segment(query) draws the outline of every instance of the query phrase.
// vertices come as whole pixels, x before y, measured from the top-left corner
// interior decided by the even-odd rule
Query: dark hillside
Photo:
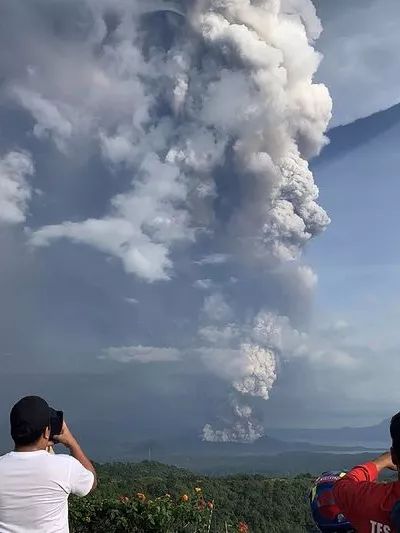
[[[73,533],[94,533],[151,532],[176,533],[180,531],[200,532],[204,531],[217,532],[239,532],[244,523],[252,533],[299,533],[313,530],[308,505],[307,497],[312,477],[306,476],[273,478],[260,475],[240,475],[225,477],[213,477],[203,476],[181,469],[153,462],[145,462],[136,464],[107,464],[99,467],[100,483],[97,492],[86,500],[73,500],[71,506],[71,524]],[[163,511],[166,500],[169,506],[166,512],[181,516],[187,512],[187,523],[185,527],[178,525],[158,525],[159,513]],[[194,508],[196,512],[205,513],[205,521],[192,524],[189,519]],[[144,513],[149,521],[146,526],[142,523]],[[188,495],[188,501],[182,501],[183,495]],[[149,516],[149,508],[153,510],[154,516]],[[205,511],[201,510],[204,498]],[[138,500],[145,497],[144,503]],[[170,502],[175,502],[172,508]]]

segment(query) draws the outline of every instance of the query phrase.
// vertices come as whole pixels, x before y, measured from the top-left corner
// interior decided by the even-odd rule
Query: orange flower
[[[189,500],[189,496],[186,494],[185,494],[181,496],[181,501],[184,502],[188,502]]]
[[[146,501],[146,496],[142,493],[137,493],[137,498],[142,502]]]
[[[210,502],[207,502],[207,506],[211,511],[214,507],[214,505],[212,501],[208,501]]]
[[[238,533],[249,533],[249,529],[248,525],[244,522],[240,522],[238,528]]]

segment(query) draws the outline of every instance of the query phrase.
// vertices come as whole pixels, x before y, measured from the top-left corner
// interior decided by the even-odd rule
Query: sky
[[[119,2],[11,0],[0,5],[0,357],[1,363],[0,416],[6,429],[8,409],[19,396],[33,393],[45,396],[85,435],[117,434],[117,443],[190,435],[211,440],[255,440],[271,427],[360,425],[375,423],[397,411],[400,400],[397,384],[399,337],[397,323],[400,250],[397,241],[398,152],[396,148],[400,124],[398,101],[398,34],[390,28],[400,11],[398,2],[381,0],[316,2],[286,0],[265,2],[263,8],[242,2]]]

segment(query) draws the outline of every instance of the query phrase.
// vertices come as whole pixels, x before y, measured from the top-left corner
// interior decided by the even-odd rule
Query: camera
[[[56,410],[52,408],[50,408],[50,418],[49,422],[50,428],[50,440],[52,441],[54,436],[56,435],[60,435],[62,430],[63,422],[63,411]]]

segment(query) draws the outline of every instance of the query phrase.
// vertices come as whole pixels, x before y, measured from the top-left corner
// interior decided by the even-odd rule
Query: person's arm
[[[391,454],[388,452],[381,455],[372,461],[363,464],[355,467],[351,470],[342,478],[335,483],[333,491],[335,500],[338,506],[347,517],[351,519],[352,515],[360,505],[370,484],[376,481],[380,472],[387,468],[393,470],[397,469],[391,459]]]
[[[94,477],[93,485],[91,490],[95,489],[97,485],[97,478],[96,471],[92,463],[86,455],[64,421],[61,434],[57,436],[54,436],[54,441],[62,444],[69,449],[71,456],[75,458],[84,468],[92,473]]]
[[[378,457],[374,460],[371,462],[375,464],[378,474],[385,469],[388,469],[393,471],[397,471],[397,466],[393,463],[391,454],[390,452],[386,452]]]

